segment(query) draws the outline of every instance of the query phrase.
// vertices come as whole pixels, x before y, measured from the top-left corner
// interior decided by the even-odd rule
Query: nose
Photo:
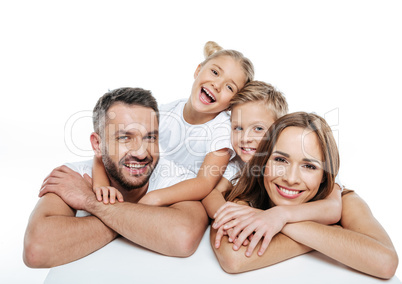
[[[145,142],[141,139],[132,139],[134,140],[129,143],[127,143],[128,152],[131,156],[136,158],[140,160],[142,160],[146,158],[148,154],[147,149],[147,143]]]
[[[219,93],[221,91],[223,83],[223,80],[222,80],[218,78],[218,79],[215,80],[212,84],[215,90]]]
[[[301,180],[300,175],[300,173],[298,165],[288,165],[290,166],[286,167],[284,174],[282,177],[282,179],[288,183],[290,185],[299,184]]]
[[[253,139],[252,138],[249,134],[250,134],[250,131],[246,130],[245,132],[244,130],[244,134],[242,134],[241,138],[241,142],[245,144],[247,143],[251,143]]]

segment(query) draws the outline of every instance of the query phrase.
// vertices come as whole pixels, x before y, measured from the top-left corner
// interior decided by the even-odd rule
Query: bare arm
[[[206,197],[219,182],[230,159],[230,154],[227,149],[223,149],[214,152],[208,153],[205,158],[196,178],[186,180],[169,187],[152,191],[144,196],[139,202],[145,204],[162,206],[163,205],[170,205],[182,201],[196,201],[201,200]]]
[[[63,264],[79,259],[99,249],[114,239],[117,235],[114,231],[105,226],[97,217],[91,216],[79,218],[75,217],[75,210],[71,209],[60,197],[54,194],[47,194],[39,200],[31,215],[26,231],[24,241],[24,261],[27,266],[34,268],[40,268],[57,266]]]
[[[126,202],[110,205],[106,205],[97,201],[95,196],[92,191],[90,184],[74,185],[84,180],[78,173],[64,166],[55,170],[56,176],[47,180],[41,192],[41,196],[50,192],[58,195],[70,206],[78,210],[84,210],[99,218],[104,224],[116,232],[137,244],[160,253],[172,256],[189,256],[195,251],[202,237],[208,223],[208,219],[205,210],[200,202],[183,202],[175,204],[170,207],[158,207]],[[59,230],[69,225],[65,223],[59,225],[50,230]],[[91,237],[85,235],[85,231],[80,233],[82,238],[86,239]]]
[[[108,177],[103,163],[100,156],[94,156],[93,162],[92,177],[93,189],[104,186],[109,186],[110,182]]]
[[[224,237],[219,247],[215,247],[215,242],[217,231],[211,227],[210,239],[211,245],[220,264],[223,270],[229,273],[238,273],[257,269],[269,266],[291,258],[311,251],[312,249],[294,241],[288,237],[280,233],[276,235],[272,238],[271,242],[266,251],[261,257],[254,252],[248,257],[245,256],[246,249],[245,245],[236,251],[232,249],[232,243],[228,242],[227,237]],[[260,249],[261,241],[256,248]]]
[[[355,269],[374,276],[387,279],[393,276],[398,264],[398,257],[391,241],[388,235],[379,223],[374,217],[366,203],[356,193],[349,193],[343,197],[343,207],[341,223],[342,227],[336,226],[326,226],[312,222],[304,222],[286,225],[282,232],[296,241],[312,248],[338,261]]]
[[[202,200],[202,203],[208,215],[211,219],[214,219],[215,214],[221,206],[225,204],[226,202],[222,194],[223,193],[233,187],[230,181],[229,182],[226,178],[222,177],[220,181],[216,187],[211,191],[211,193]]]

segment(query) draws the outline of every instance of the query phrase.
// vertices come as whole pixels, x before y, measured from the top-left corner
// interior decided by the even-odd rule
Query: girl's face
[[[264,174],[264,185],[270,198],[275,205],[295,205],[307,202],[315,196],[323,179],[323,156],[317,135],[310,130],[298,127],[287,127],[281,133],[270,157],[267,162]]]
[[[194,110],[200,113],[217,114],[228,108],[230,99],[246,84],[246,77],[240,63],[229,56],[220,56],[210,60],[202,66],[199,65],[194,75],[195,80],[193,84],[191,96],[191,104]]]
[[[260,142],[269,128],[275,121],[273,113],[267,107],[264,103],[260,101],[250,102],[237,105],[232,109],[231,116],[231,142],[234,149],[237,154],[244,162],[248,162],[253,156]]]

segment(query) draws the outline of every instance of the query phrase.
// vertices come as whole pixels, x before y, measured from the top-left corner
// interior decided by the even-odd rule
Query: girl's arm
[[[186,180],[169,187],[152,191],[146,194],[139,202],[144,204],[161,206],[173,204],[182,201],[191,201],[200,200],[206,197],[218,183],[220,180],[230,159],[230,154],[228,149],[221,149],[207,154],[196,178]]]
[[[336,226],[327,226],[312,222],[304,222],[286,225],[282,232],[296,241],[314,249],[344,264],[362,272],[381,278],[387,279],[392,277],[395,273],[398,263],[398,257],[391,241],[386,232],[380,224],[374,217],[366,203],[356,193],[349,193],[343,197],[343,207],[341,223],[342,227]]]
[[[93,189],[94,189],[105,186],[110,186],[110,182],[108,177],[103,163],[100,157],[96,156],[94,156],[93,162],[92,177],[93,185]]]
[[[223,176],[217,185],[202,201],[202,203],[209,217],[209,218],[214,219],[214,216],[220,207],[226,203],[226,201],[223,196],[223,193],[228,190],[229,190],[233,187],[230,181],[229,181],[225,178]]]

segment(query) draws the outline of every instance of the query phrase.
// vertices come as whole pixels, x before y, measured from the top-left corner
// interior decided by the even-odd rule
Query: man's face
[[[106,170],[112,182],[112,186],[121,187],[128,191],[134,189],[146,186],[159,158],[158,133],[158,123],[157,116],[153,109],[136,105],[128,105],[121,103],[116,103],[110,107],[106,115],[105,130],[102,140],[102,159]]]

